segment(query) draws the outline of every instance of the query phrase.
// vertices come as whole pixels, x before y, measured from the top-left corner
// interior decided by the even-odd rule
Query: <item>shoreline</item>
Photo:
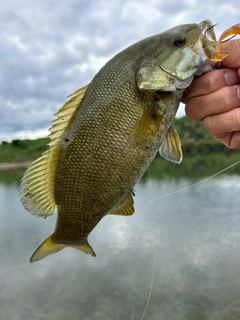
[[[17,162],[12,161],[8,162],[0,163],[0,170],[7,170],[22,169],[26,168],[34,161],[32,160],[27,160],[23,161],[15,161]]]

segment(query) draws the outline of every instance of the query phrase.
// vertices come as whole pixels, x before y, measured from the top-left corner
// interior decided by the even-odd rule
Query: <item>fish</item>
[[[48,150],[28,167],[22,178],[20,188],[20,198],[24,208],[34,215],[44,218],[51,217],[57,209],[57,219],[54,231],[37,249],[29,260],[34,262],[68,247],[75,248],[93,256],[97,256],[88,242],[88,236],[106,214],[130,216],[134,213],[134,186],[142,176],[158,153],[168,160],[178,163],[182,160],[181,140],[172,124],[184,91],[191,83],[194,77],[215,69],[215,64],[211,59],[215,52],[216,39],[211,20],[205,20],[197,24],[183,24],[144,39],[128,47],[116,55],[102,67],[89,84],[71,94],[69,99],[55,115],[50,132],[50,141]]]

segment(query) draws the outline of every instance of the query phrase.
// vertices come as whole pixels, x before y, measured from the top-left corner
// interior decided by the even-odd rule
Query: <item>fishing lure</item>
[[[222,34],[219,39],[216,43],[215,48],[215,53],[211,59],[213,61],[222,61],[225,57],[229,55],[229,54],[230,53],[221,51],[220,46],[222,41],[227,37],[231,35],[236,35],[240,34],[240,23],[238,24],[236,24],[225,30]]]

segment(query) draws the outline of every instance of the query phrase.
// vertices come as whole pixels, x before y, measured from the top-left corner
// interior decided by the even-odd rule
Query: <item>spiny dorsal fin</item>
[[[134,190],[131,190],[126,196],[120,204],[116,207],[113,210],[110,214],[119,215],[132,215],[134,212],[134,203],[133,196],[135,196],[135,194]]]
[[[78,90],[69,96],[71,99],[63,105],[63,107],[54,115],[58,118],[52,121],[52,126],[50,129],[51,134],[49,135],[51,140],[49,144],[49,149],[43,153],[41,157],[32,163],[24,174],[21,182],[20,191],[20,198],[25,209],[35,215],[45,218],[53,214],[57,206],[54,197],[54,188],[56,172],[60,151],[60,144],[63,134],[67,128],[71,119],[74,115],[80,102],[87,91],[88,85]]]
[[[87,90],[88,86],[89,85],[86,85],[68,96],[71,99],[65,103],[58,111],[54,116],[58,117],[57,118],[51,122],[53,126],[48,130],[52,133],[50,135],[51,141],[49,144],[50,148],[56,146],[61,139],[62,136],[64,132],[68,126],[70,119],[74,114],[80,102],[84,96]]]
[[[168,130],[168,131],[162,144],[159,150],[160,155],[167,159],[173,162],[180,163],[182,160],[182,155],[181,142],[177,132],[173,126],[171,126]]]

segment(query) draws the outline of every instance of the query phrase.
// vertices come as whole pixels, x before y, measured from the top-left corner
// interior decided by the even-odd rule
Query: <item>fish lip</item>
[[[203,37],[206,37],[207,35],[206,31],[212,29],[213,33],[214,31],[213,27],[214,28],[217,24],[211,24],[213,23],[209,20],[203,20],[203,21],[199,23],[200,30]],[[214,37],[209,37],[209,33],[207,37],[209,41],[215,44],[216,42],[216,38]],[[210,35],[212,35],[211,33]],[[214,34],[215,36],[215,33]]]
[[[201,58],[203,63],[199,66],[197,71],[195,75],[199,75],[205,72],[211,71],[216,68],[218,64],[214,61],[211,60],[211,58],[215,52],[215,45],[217,40],[216,39],[214,29],[213,29],[216,24],[211,24],[213,23],[209,20],[205,20],[199,23],[200,32],[199,37],[197,41],[194,46],[195,52],[197,52]]]

